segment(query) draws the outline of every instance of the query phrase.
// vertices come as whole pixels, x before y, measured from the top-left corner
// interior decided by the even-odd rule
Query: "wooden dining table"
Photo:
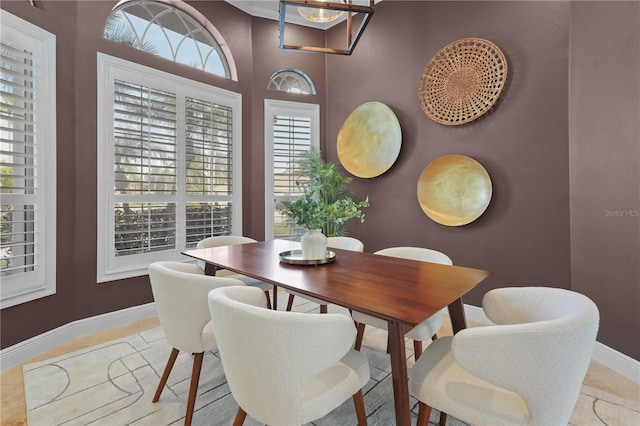
[[[339,249],[331,249],[335,254],[334,262],[318,265],[300,265],[281,262],[280,254],[289,251],[299,249],[299,243],[282,240],[272,240],[253,243],[183,251],[186,256],[205,261],[209,264],[251,277],[274,285],[274,297],[278,286],[302,294],[385,320],[388,324],[388,340],[391,365],[396,425],[409,426],[411,421],[405,342],[405,332],[447,306],[454,334],[466,326],[462,297],[492,273],[467,267],[444,265]],[[272,308],[277,309],[276,297]]]

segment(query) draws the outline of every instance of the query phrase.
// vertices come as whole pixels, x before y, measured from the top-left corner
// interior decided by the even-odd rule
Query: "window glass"
[[[296,69],[285,69],[278,71],[271,76],[268,86],[269,90],[283,91],[288,93],[311,94],[315,95],[316,93],[313,83],[307,75],[301,71]]]
[[[104,38],[169,59],[176,62],[227,78],[231,78],[228,61],[219,43],[214,36],[191,16],[182,10],[164,3],[147,0],[133,0],[119,5],[111,13],[104,27]],[[174,2],[176,6],[183,2]]]

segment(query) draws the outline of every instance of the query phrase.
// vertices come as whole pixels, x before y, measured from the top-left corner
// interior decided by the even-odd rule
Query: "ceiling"
[[[226,0],[224,1],[236,7],[250,15],[279,21],[279,0]],[[325,30],[330,28],[345,20],[347,16],[344,16],[331,22],[323,23],[312,22],[305,19],[298,13],[296,7],[290,6],[287,9],[286,22]],[[354,0],[353,4],[364,4],[368,5],[368,1]],[[375,0],[376,4],[383,0]]]

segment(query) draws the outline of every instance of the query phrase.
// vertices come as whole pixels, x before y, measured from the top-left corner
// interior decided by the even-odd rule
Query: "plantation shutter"
[[[229,107],[187,97],[186,104],[186,113],[187,119],[186,140],[187,160],[186,164],[187,182],[187,195],[216,195],[227,196],[231,194],[232,180],[232,111]]]
[[[55,36],[3,10],[0,14],[2,33],[0,44],[0,282],[0,307],[4,308],[53,294],[56,288],[56,135],[55,92]]]
[[[241,164],[241,142],[242,98],[239,94],[98,53],[98,155],[101,160],[98,164],[98,283],[147,274],[150,262],[183,260],[182,250],[194,247],[201,239],[214,235],[229,235],[233,232],[242,233]]]
[[[114,86],[114,180],[113,184],[115,221],[114,248],[116,257],[150,252],[175,249],[176,238],[177,148],[177,100],[175,94],[145,86],[116,79]]]
[[[185,102],[186,126],[186,194],[193,197],[193,201],[186,204],[186,247],[195,247],[198,241],[211,236],[232,235],[233,155],[233,111],[231,107],[188,97]]]
[[[273,213],[275,222],[274,233],[275,238],[293,238],[302,234],[303,230],[279,211],[277,207],[278,203],[284,200],[292,200],[301,196],[303,192],[301,186],[295,183],[300,180],[300,172],[298,163],[304,153],[309,151],[311,147],[311,119],[307,117],[302,117],[276,114],[273,118],[273,180],[274,196],[276,207]]]
[[[2,177],[1,227],[2,231],[0,245],[0,268],[2,278],[34,271],[38,265],[39,255],[43,250],[40,244],[41,239],[39,233],[41,227],[38,222],[40,218],[39,175],[37,168],[39,163],[36,134],[34,100],[34,62],[31,52],[11,46],[3,41],[1,47],[1,58],[2,62],[0,91],[1,97],[1,145],[0,149]]]

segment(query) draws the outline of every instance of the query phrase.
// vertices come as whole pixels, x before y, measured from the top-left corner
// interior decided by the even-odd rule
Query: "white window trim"
[[[267,85],[268,90],[280,91],[305,95],[316,95],[316,89],[314,84],[310,77],[307,74],[300,70],[295,68],[284,68],[279,70],[272,74]],[[274,83],[274,79],[281,76],[282,74],[286,74],[288,73],[293,74],[306,83],[309,87],[309,92],[300,92],[300,93],[289,90],[288,89],[284,90],[280,88],[270,88],[271,84]]]
[[[118,3],[113,9],[109,17],[111,20],[115,12],[126,11],[129,3],[138,2],[135,6],[147,9],[147,6],[156,3],[152,10],[147,11],[154,16],[152,20],[143,18],[149,25],[158,25],[164,35],[164,41],[171,52],[170,54],[158,54],[166,59],[189,66],[193,64],[176,60],[182,45],[200,41],[201,36],[210,37],[211,44],[205,43],[213,48],[220,60],[223,70],[222,74],[209,71],[202,63],[194,68],[220,77],[237,80],[237,73],[227,57],[232,55],[226,43],[215,27],[197,10],[183,1],[167,0],[144,0],[141,5],[138,0],[125,0]],[[181,34],[184,38],[180,41],[167,36],[166,32],[172,29],[164,27],[162,21],[188,21],[187,26],[193,29],[188,34]],[[139,33],[134,26],[127,21],[128,26],[143,45],[150,40],[145,38],[150,32],[148,26]],[[193,36],[194,27],[206,34],[197,37]],[[175,14],[177,15],[167,19],[167,14]],[[164,6],[162,12],[157,10]],[[142,50],[140,46],[133,47]],[[162,16],[160,20],[155,19]]]
[[[274,239],[275,232],[274,227],[273,213],[275,208],[273,177],[274,172],[273,167],[273,147],[274,131],[272,117],[277,114],[283,115],[307,117],[311,119],[311,146],[319,150],[320,128],[320,106],[316,104],[296,102],[265,99],[264,104],[265,150],[265,239],[268,240]]]
[[[234,233],[242,236],[242,95],[237,93],[211,86],[104,54],[98,52],[98,129],[98,148],[97,153],[98,172],[97,205],[98,209],[97,246],[97,279],[99,283],[148,274],[148,265],[154,261],[169,260],[184,261],[185,237],[180,233],[176,235],[176,250],[156,252],[124,257],[117,259],[113,256],[114,238],[114,225],[111,214],[109,189],[105,182],[113,183],[113,163],[109,161],[114,155],[113,144],[107,142],[113,140],[113,108],[107,108],[113,102],[106,102],[107,97],[112,98],[114,90],[113,83],[116,78],[128,81],[138,78],[146,84],[152,84],[154,88],[173,92],[180,91],[186,95],[201,98],[206,94],[208,101],[213,99],[232,108],[234,117],[232,126],[233,138],[233,170],[232,174],[233,186],[231,201],[232,205],[232,228]],[[177,148],[179,161],[183,156],[184,146],[180,143]],[[184,214],[178,213],[178,221],[184,222]],[[184,128],[184,122],[177,125],[179,130]],[[182,194],[187,201],[191,196]]]
[[[3,31],[2,37],[8,39],[13,31],[31,39],[36,65],[35,95],[36,129],[38,157],[40,161],[37,166],[38,180],[38,194],[36,214],[40,216],[39,223],[45,228],[38,230],[38,238],[44,253],[39,253],[35,271],[14,276],[3,278],[0,293],[0,309],[2,309],[48,296],[56,293],[56,226],[57,222],[56,195],[56,36],[32,24],[5,11],[0,11],[0,20]]]

